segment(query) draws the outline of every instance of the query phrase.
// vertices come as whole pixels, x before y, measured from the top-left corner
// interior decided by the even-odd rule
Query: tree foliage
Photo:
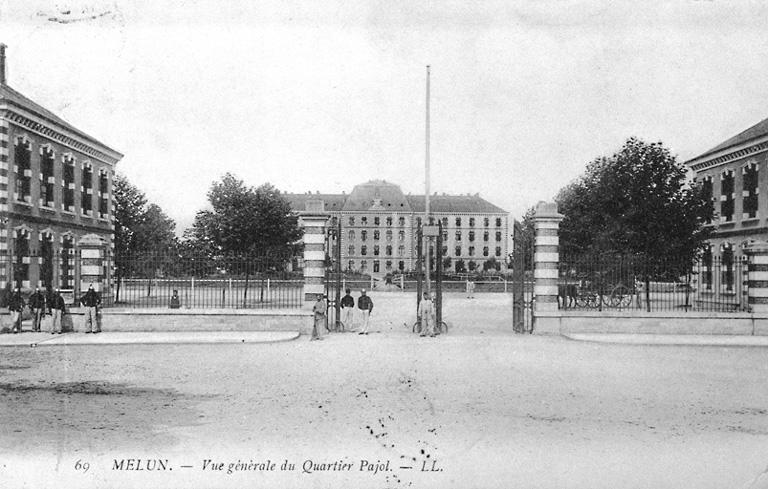
[[[561,252],[566,255],[585,253],[610,253],[642,255],[656,259],[691,259],[698,253],[709,234],[709,230],[703,225],[713,216],[713,206],[699,185],[686,184],[686,168],[660,143],[647,143],[635,138],[629,138],[619,152],[610,157],[600,157],[591,162],[582,176],[561,190],[556,197],[560,213],[565,215],[560,227],[560,240]]]
[[[115,208],[115,250],[117,254],[155,253],[171,251],[175,249],[177,242],[175,234],[175,222],[165,214],[159,206],[148,202],[146,196],[123,175],[117,174],[115,178],[113,187]]]
[[[233,253],[270,253],[290,250],[301,236],[297,218],[291,211],[290,204],[275,187],[267,183],[255,188],[246,186],[243,181],[228,172],[218,181],[213,183],[207,195],[211,208],[198,212],[192,227],[185,232],[185,247],[208,254]]]

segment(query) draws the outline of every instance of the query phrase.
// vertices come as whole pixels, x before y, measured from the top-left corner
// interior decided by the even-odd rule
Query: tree
[[[456,259],[454,263],[456,273],[462,273],[466,271],[464,259]]]
[[[443,258],[443,271],[445,272],[449,270],[451,268],[452,260],[450,256],[447,256]]]
[[[468,267],[469,271],[474,272],[477,268],[477,264],[474,260],[470,260],[468,263]]]
[[[635,138],[629,138],[619,152],[610,157],[597,158],[588,165],[586,171],[579,179],[562,189],[555,199],[564,218],[560,227],[560,245],[562,254],[591,253],[611,253],[641,255],[656,260],[693,260],[700,251],[709,234],[709,229],[703,226],[713,215],[713,206],[700,185],[686,184],[686,168],[660,143],[647,143]]]
[[[498,271],[500,270],[500,266],[501,264],[494,258],[496,257],[491,257],[490,259],[486,260],[483,264],[483,271],[487,272],[488,271]]]
[[[275,187],[269,184],[264,184],[256,188],[246,186],[243,181],[228,173],[220,181],[213,183],[208,193],[211,209],[198,212],[192,227],[184,233],[189,245],[195,249],[221,253],[265,253],[290,251],[301,235],[296,216],[292,214],[290,204]]]
[[[151,294],[152,279],[157,269],[172,266],[170,253],[176,252],[178,242],[175,233],[175,222],[165,214],[159,206],[148,202],[146,196],[123,175],[117,174],[113,186],[115,209],[115,250],[114,263],[116,271],[116,292],[115,301],[119,301],[122,278],[129,274],[137,273],[149,277],[147,295]]]

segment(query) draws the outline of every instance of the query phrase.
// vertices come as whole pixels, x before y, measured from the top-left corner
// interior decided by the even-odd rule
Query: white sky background
[[[579,175],[591,158],[614,153],[628,136],[663,142],[685,161],[768,116],[768,3],[743,1],[483,2],[352,1],[290,2],[136,0],[96,1],[0,0],[0,42],[7,43],[9,85],[125,155],[117,168],[178,222],[179,231],[191,224],[195,212],[205,206],[209,184],[229,170],[254,186],[267,181],[286,191],[349,192],[355,184],[379,177],[399,184],[406,193],[424,193],[425,64],[432,65],[432,191],[450,193],[477,193],[517,216],[540,200],[550,200],[557,190]]]

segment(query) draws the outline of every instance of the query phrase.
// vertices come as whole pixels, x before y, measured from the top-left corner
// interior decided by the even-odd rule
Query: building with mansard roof
[[[303,210],[308,200],[321,200],[333,223],[341,223],[341,250],[343,267],[349,271],[377,274],[400,271],[411,271],[416,268],[417,250],[416,236],[425,212],[425,195],[405,195],[397,184],[381,180],[373,180],[355,186],[349,194],[330,194],[310,193],[285,195],[295,212]],[[443,256],[450,258],[450,271],[482,269],[486,261],[493,260],[503,268],[507,254],[508,213],[476,194],[458,195],[435,194],[430,196],[430,212],[433,223],[441,222],[443,231]]]
[[[0,286],[18,285],[25,289],[43,286],[71,289],[76,285],[77,274],[86,270],[75,266],[75,258],[81,238],[88,236],[87,242],[102,241],[108,248],[112,243],[114,230],[112,185],[115,167],[123,155],[10,87],[6,78],[5,45],[0,46]]]

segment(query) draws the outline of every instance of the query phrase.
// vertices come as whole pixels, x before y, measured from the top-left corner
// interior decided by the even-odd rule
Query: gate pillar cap
[[[748,243],[744,246],[743,250],[745,254],[751,254],[764,253],[768,254],[768,242],[764,241],[754,241]]]
[[[554,219],[561,220],[565,217],[557,211],[557,203],[541,201],[536,205],[535,214],[535,219]]]

